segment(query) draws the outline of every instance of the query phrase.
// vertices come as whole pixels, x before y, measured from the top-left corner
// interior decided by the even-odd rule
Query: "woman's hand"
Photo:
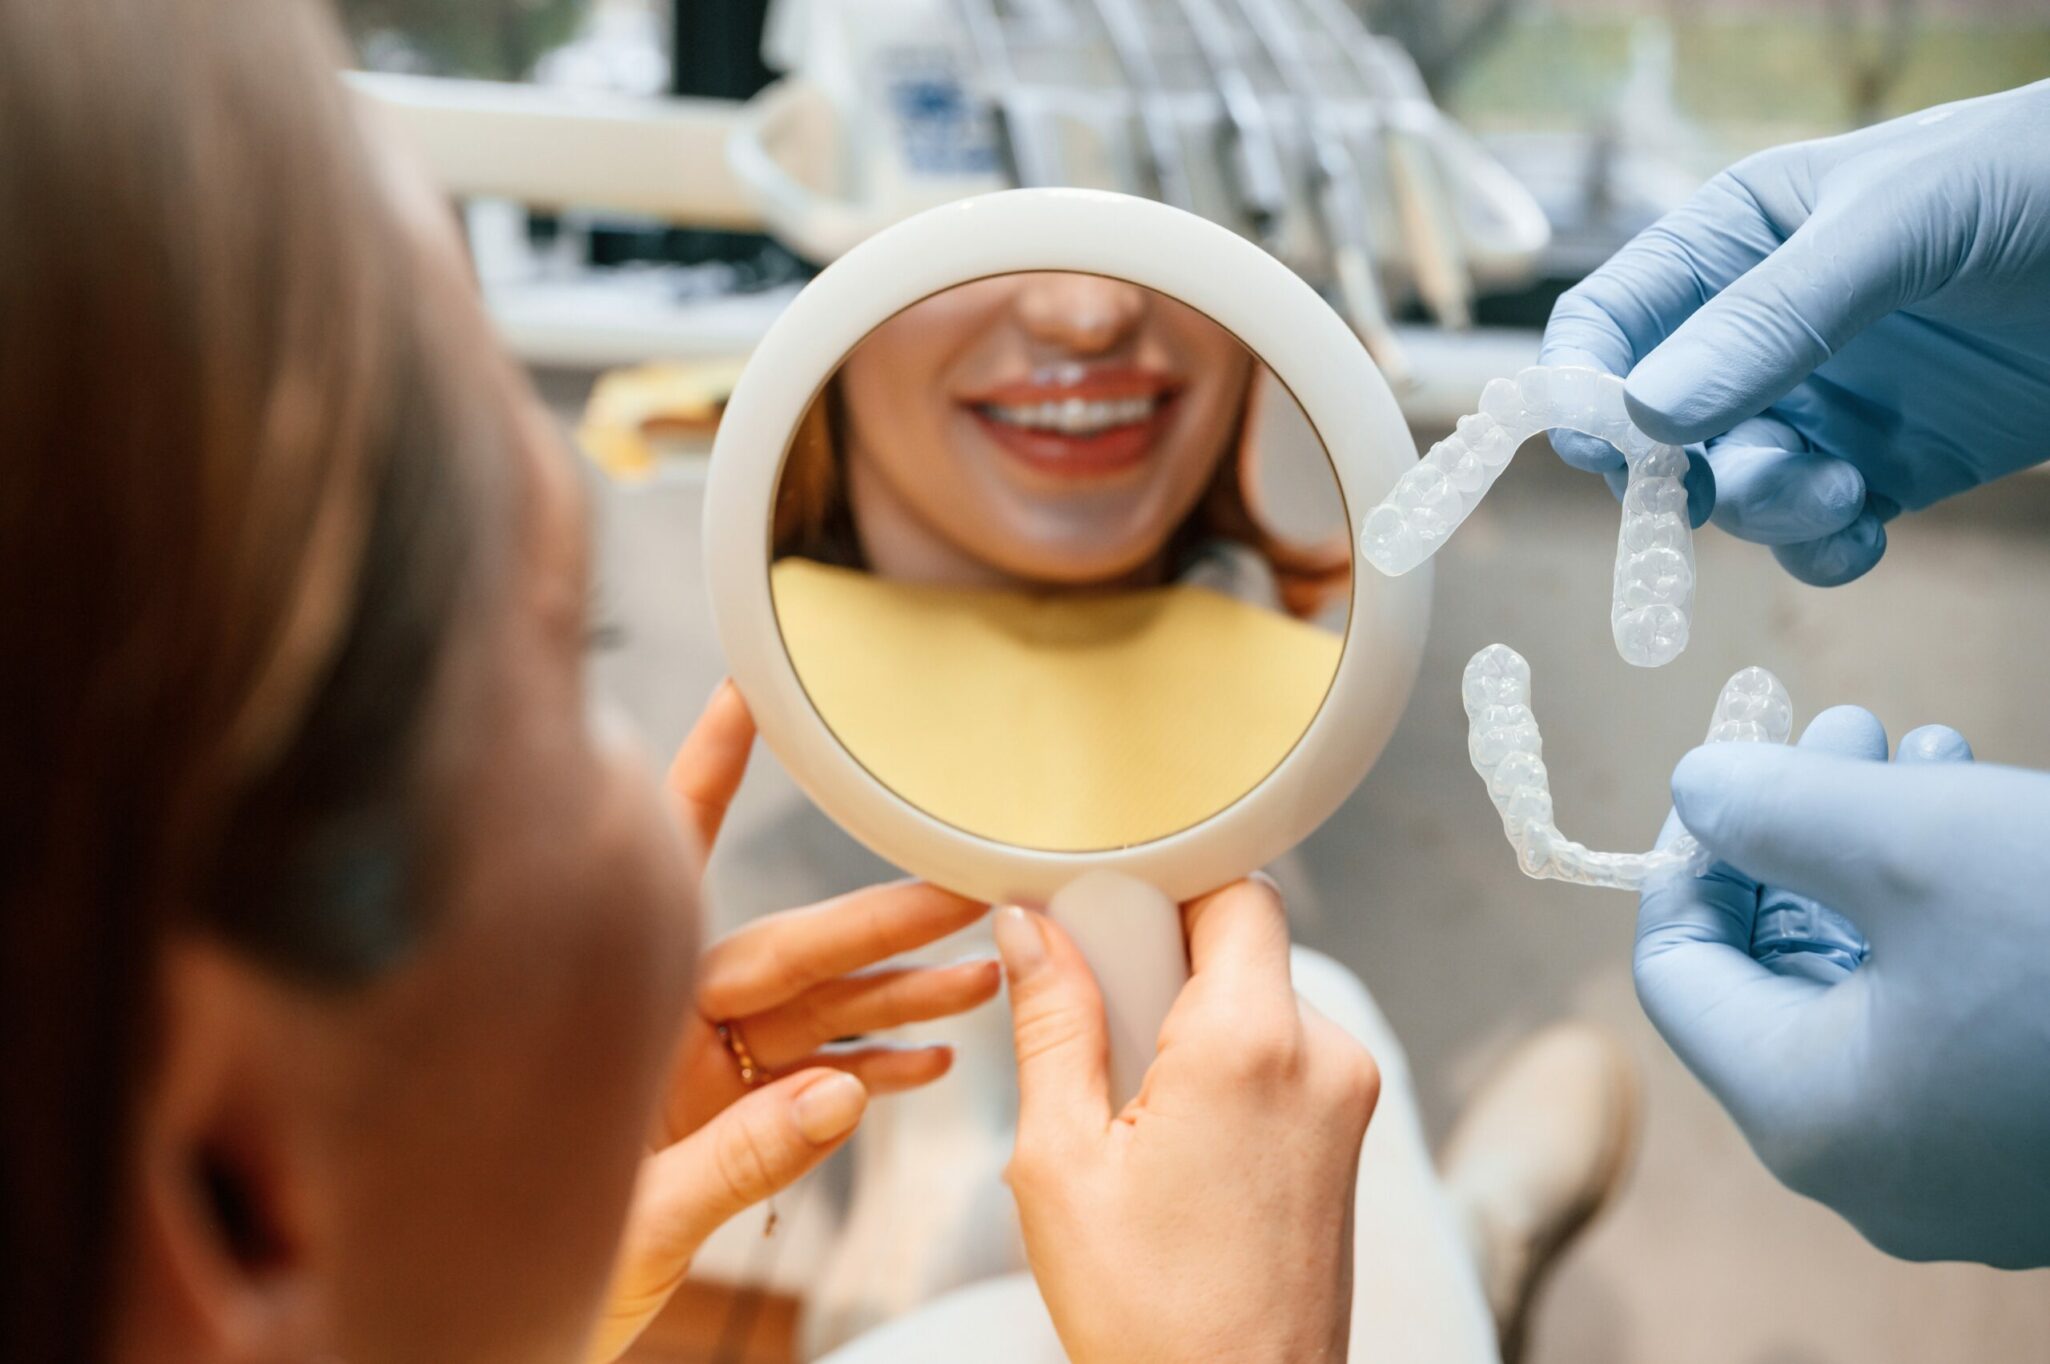
[[[955,932],[978,919],[986,907],[925,885],[907,882],[881,886],[755,921],[706,950],[649,1158],[643,1164],[612,1289],[590,1360],[612,1360],[640,1333],[682,1280],[699,1246],[724,1221],[784,1188],[818,1165],[852,1133],[870,1095],[902,1091],[939,1079],[952,1063],[948,1047],[897,1048],[835,1044],[858,1036],[964,1012],[992,998],[1001,982],[996,962],[978,961],[940,968],[864,969]],[[706,858],[743,776],[755,731],[740,694],[728,683],[716,694],[672,765],[667,784],[681,821]],[[751,1087],[718,1027],[730,1028],[763,1073]]]
[[[1065,1349],[1076,1364],[1168,1362],[1343,1360],[1349,1342],[1355,1182],[1361,1145],[1379,1090],[1373,1059],[1352,1038],[1297,999],[1290,984],[1288,927],[1271,885],[1244,881],[1184,908],[1193,974],[1160,1031],[1160,1049],[1135,1100],[1115,1116],[1108,1106],[1106,1021],[1099,989],[1074,943],[1051,921],[1013,908],[999,911],[996,937],[1010,979],[1021,1096],[1018,1141],[1007,1177],[1017,1198],[1030,1262]]]

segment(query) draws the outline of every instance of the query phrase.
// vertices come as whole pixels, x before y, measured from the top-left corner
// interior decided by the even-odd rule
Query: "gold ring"
[[[737,1023],[723,1020],[714,1025],[718,1036],[735,1061],[741,1082],[748,1087],[756,1087],[766,1082],[770,1077],[768,1071],[757,1062],[742,1036]]]

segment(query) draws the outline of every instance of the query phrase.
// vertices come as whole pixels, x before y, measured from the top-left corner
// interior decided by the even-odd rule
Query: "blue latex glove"
[[[1675,445],[1705,441],[1714,482],[1714,521],[1730,533],[1768,546],[1795,577],[1822,586],[1850,581],[1877,564],[1892,517],[2050,458],[2050,81],[1946,106],[1838,137],[1768,150],[1725,171],[1558,301],[1545,336],[1541,363],[1590,365],[1628,377],[1627,404],[1639,426]],[[1608,444],[1563,432],[1553,442],[1568,463],[1605,474],[1621,494],[1622,459]]]
[[[1678,1055],[1732,1115],[1767,1166],[1787,1185],[1836,1209],[1882,1250],[1911,1259],[1972,1259],[2007,1267],[2050,1265],[2050,774],[1974,764],[1962,737],[1940,726],[1913,731],[1889,764],[1884,731],[1869,712],[1844,706],[1818,716],[1796,748],[1726,743],[1690,752],[1672,778],[1677,818],[1721,859],[1704,878],[1677,876],[1653,884],[1642,899],[1635,959],[1636,988],[1647,1013]]]

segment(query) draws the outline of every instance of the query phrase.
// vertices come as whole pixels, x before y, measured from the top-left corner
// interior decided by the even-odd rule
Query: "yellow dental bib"
[[[1185,829],[1232,804],[1264,779],[1296,743],[1320,707],[1336,669],[1342,640],[1323,629],[1189,585],[1107,595],[1041,595],[919,586],[789,557],[771,569],[776,614],[795,672],[821,717],[858,761],[904,800],[960,829],[1007,844],[1047,851],[1094,851],[1148,842]]]

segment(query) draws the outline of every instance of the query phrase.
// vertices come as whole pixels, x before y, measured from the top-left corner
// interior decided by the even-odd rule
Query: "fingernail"
[[[1277,899],[1281,898],[1281,888],[1273,876],[1263,869],[1249,873],[1247,879],[1252,882],[1264,887],[1273,894]]]
[[[856,1125],[865,1109],[867,1091],[858,1079],[843,1072],[836,1072],[821,1079],[804,1089],[793,1102],[792,1113],[799,1132],[814,1145],[823,1145],[844,1135]]]
[[[994,937],[1007,974],[1014,983],[1028,979],[1042,969],[1047,959],[1044,939],[1040,928],[1026,911],[1016,906],[1006,906],[998,911],[994,929]]]

